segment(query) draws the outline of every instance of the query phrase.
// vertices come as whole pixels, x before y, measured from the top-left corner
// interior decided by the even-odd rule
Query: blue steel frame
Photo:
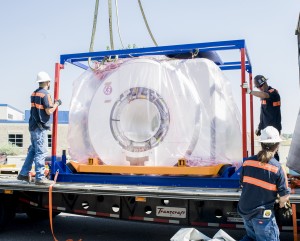
[[[62,156],[61,161],[56,161],[57,115],[54,115],[53,122],[53,138],[51,172],[52,179],[56,172],[59,172],[57,181],[62,182],[72,182],[91,183],[110,184],[133,185],[177,186],[184,187],[197,187],[220,188],[239,188],[239,180],[240,170],[235,171],[234,167],[227,167],[220,177],[213,178],[205,177],[169,176],[152,176],[130,175],[85,174],[73,173],[66,164],[66,159],[65,152]],[[218,63],[221,70],[241,70],[241,84],[246,81],[245,71],[249,73],[250,86],[252,89],[252,68],[249,56],[246,47],[245,40],[233,40],[229,41],[224,41],[178,45],[142,48],[81,53],[60,55],[60,64],[56,64],[54,97],[58,99],[59,87],[59,73],[65,63],[70,63],[86,70],[89,67],[84,63],[89,59],[97,61],[101,61],[105,58],[109,57],[114,58],[118,55],[118,58],[125,58],[154,55],[164,55],[185,53],[189,52],[192,53],[196,51],[203,52],[214,51],[214,52],[230,50],[240,50],[241,58],[239,61]],[[244,113],[246,109],[245,91],[242,91],[243,135],[243,155],[245,158],[248,154],[246,148],[246,116]],[[252,99],[250,95],[250,106],[251,132],[253,137],[253,122]],[[251,151],[253,155],[253,138],[251,144],[252,144]]]
[[[113,58],[116,56],[119,58],[127,58],[143,56],[156,55],[162,55],[177,54],[189,52],[193,52],[198,49],[200,53],[201,52],[222,51],[229,50],[246,49],[245,40],[232,40],[228,41],[224,41],[212,42],[177,45],[163,46],[155,47],[141,48],[131,49],[115,50],[96,52],[92,52],[60,55],[60,64],[70,63],[74,65],[84,69],[88,69],[88,66],[82,63],[88,60],[89,57],[91,60],[100,61],[104,58],[109,56]],[[234,70],[241,69],[241,61],[237,61],[235,62],[226,62],[218,66],[223,70]],[[250,73],[252,72],[250,59],[248,54],[246,50],[247,61],[245,62],[246,66],[246,71]]]

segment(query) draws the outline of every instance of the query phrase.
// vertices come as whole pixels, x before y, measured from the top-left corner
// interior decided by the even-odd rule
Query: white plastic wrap
[[[104,164],[113,165],[174,166],[180,158],[187,158],[189,166],[209,166],[221,163],[230,163],[242,159],[241,125],[240,114],[232,97],[230,83],[219,69],[212,61],[205,59],[176,60],[152,58],[135,58],[112,63],[108,63],[98,72],[87,71],[78,79],[74,82],[70,113],[68,139],[70,148],[69,153],[71,158],[85,164],[89,157],[98,157]]]
[[[298,172],[296,173],[300,173],[300,161],[299,163],[300,155],[300,112],[299,110],[295,128],[293,135],[293,139],[292,140],[291,145],[288,156],[286,166],[290,168],[292,170]]]

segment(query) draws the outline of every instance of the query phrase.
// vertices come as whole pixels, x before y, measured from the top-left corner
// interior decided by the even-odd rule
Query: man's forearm
[[[48,115],[49,115],[53,114],[56,109],[57,109],[58,105],[59,104],[55,103],[52,108],[49,108],[45,110]]]
[[[250,94],[260,98],[262,99],[269,98],[269,94],[265,92],[257,91],[251,91],[251,93]]]
[[[285,203],[289,200],[289,196],[291,195],[288,194],[279,198],[279,204],[281,208],[284,207]]]

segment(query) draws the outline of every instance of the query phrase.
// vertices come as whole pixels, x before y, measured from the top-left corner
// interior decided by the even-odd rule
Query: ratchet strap
[[[58,170],[57,170],[55,175],[53,185],[52,183],[49,187],[49,217],[51,230],[54,241],[58,241],[58,240],[55,236],[54,234],[53,223],[52,208],[53,210],[52,197],[52,193],[53,187],[56,183],[59,172]],[[65,241],[73,241],[73,239],[68,239]],[[82,241],[82,239],[77,240],[80,241]]]
[[[296,208],[296,204],[292,204],[292,208],[293,216],[292,214],[293,229],[293,233],[294,241],[298,241],[298,232],[297,221]]]
[[[59,172],[60,171],[56,171],[55,178],[54,176],[54,181],[49,187],[49,217],[51,230],[53,237],[55,241],[58,241],[55,236],[54,233],[53,228],[53,224],[52,209],[52,194],[53,186],[55,185]]]

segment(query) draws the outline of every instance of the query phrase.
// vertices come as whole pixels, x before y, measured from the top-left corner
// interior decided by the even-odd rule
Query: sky
[[[245,39],[253,70],[253,75],[262,74],[268,78],[268,84],[277,89],[281,96],[283,133],[292,133],[294,128],[300,105],[297,39],[295,34],[300,8],[299,0],[253,0],[249,1],[233,0],[222,1],[218,0],[142,0],[143,8],[154,36],[159,46],[230,40]],[[0,45],[1,87],[0,104],[8,104],[24,112],[31,107],[29,97],[37,85],[35,81],[37,73],[42,70],[48,72],[54,79],[54,67],[61,54],[88,52],[91,38],[95,0],[12,0],[1,2],[0,15]],[[138,47],[150,47],[154,46],[144,24],[137,0],[118,0],[118,7],[121,37],[125,46],[134,44]],[[60,110],[68,110],[72,93],[72,83],[84,70],[69,64],[61,71],[60,98],[63,102]],[[105,50],[109,43],[107,0],[100,0],[97,27],[94,46],[94,51]],[[225,75],[230,79],[234,97],[239,107],[241,98],[240,85],[240,71],[225,71]],[[260,101],[255,97],[254,102],[254,126],[258,126]],[[113,20],[115,49],[121,49],[122,47],[118,37],[115,14]],[[53,87],[49,92],[53,94]]]

